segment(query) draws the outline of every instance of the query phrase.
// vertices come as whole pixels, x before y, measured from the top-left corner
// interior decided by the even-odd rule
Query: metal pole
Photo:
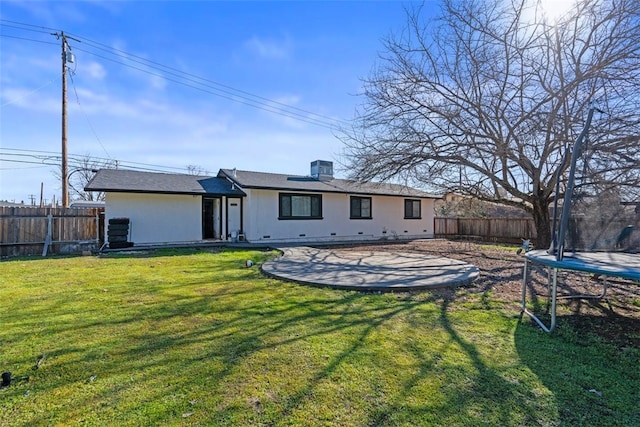
[[[587,136],[592,119],[595,107],[591,106],[588,115],[586,124],[583,130],[577,139],[572,150],[570,170],[565,191],[557,243],[556,259],[560,262],[563,258],[565,237],[569,219],[572,201],[575,177],[575,172],[577,160],[581,155],[583,141]]]
[[[522,308],[521,312],[524,312],[526,309],[526,288],[528,273],[528,261],[526,257],[525,256],[524,263],[523,271],[522,288],[522,298],[521,300],[522,304]]]
[[[546,332],[551,332],[555,329],[556,323],[557,299],[557,282],[558,268],[554,267],[553,270],[553,277],[551,297],[551,322],[549,327]]]

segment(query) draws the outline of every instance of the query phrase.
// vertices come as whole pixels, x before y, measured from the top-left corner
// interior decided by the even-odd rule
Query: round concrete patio
[[[380,291],[384,292],[422,290],[443,287],[451,287],[467,285],[479,276],[479,269],[473,265],[460,261],[442,257],[413,253],[374,251],[345,251],[307,247],[289,247],[280,249],[284,253],[281,257],[263,264],[262,271],[269,276],[308,285],[365,291]]]

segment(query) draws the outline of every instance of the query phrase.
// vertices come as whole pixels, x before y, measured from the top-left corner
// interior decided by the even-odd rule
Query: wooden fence
[[[436,217],[434,220],[434,233],[435,237],[458,238],[465,238],[496,242],[513,243],[520,243],[522,238],[527,239],[536,237],[536,229],[533,220],[528,218],[454,218]]]
[[[49,208],[27,207],[0,207],[0,257],[35,255],[43,255],[47,253],[78,253],[85,250],[97,249],[103,239],[103,219],[103,208]]]

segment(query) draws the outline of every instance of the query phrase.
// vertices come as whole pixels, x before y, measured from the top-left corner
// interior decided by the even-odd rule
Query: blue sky
[[[219,168],[227,168],[308,175],[311,160],[338,160],[342,147],[334,129],[352,118],[360,99],[361,79],[368,75],[383,50],[382,39],[393,31],[400,31],[405,23],[405,8],[411,3],[396,1],[354,2],[332,1],[328,2],[110,1],[4,1],[0,2],[0,145],[0,200],[29,201],[29,194],[39,198],[41,182],[46,200],[60,197],[60,183],[53,172],[61,150],[61,44],[51,32],[62,31],[81,40],[68,40],[76,61],[70,65],[73,79],[68,79],[68,147],[71,173],[78,165],[75,159],[88,156],[117,162],[123,167],[160,169],[182,173],[189,164],[215,174]],[[282,114],[283,104],[298,108]],[[437,3],[427,2],[425,8],[435,11]]]

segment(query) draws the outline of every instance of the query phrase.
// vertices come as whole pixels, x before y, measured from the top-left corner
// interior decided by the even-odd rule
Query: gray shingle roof
[[[234,171],[230,169],[221,169],[218,174],[219,177],[226,177],[238,184],[241,188],[254,189],[267,189],[297,191],[341,193],[367,195],[380,195],[427,198],[442,198],[435,195],[403,185],[371,182],[362,182],[341,179],[319,180],[312,177],[236,170],[234,176]]]
[[[98,171],[91,181],[84,187],[86,191],[122,192],[174,194],[243,196],[244,192],[234,187],[227,179],[218,177],[198,176],[183,174],[157,173],[117,169],[103,169]]]

